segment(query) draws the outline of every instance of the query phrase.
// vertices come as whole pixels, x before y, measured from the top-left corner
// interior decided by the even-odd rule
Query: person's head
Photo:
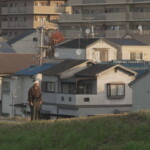
[[[33,86],[38,87],[39,87],[39,81],[38,80],[34,81],[34,82]]]

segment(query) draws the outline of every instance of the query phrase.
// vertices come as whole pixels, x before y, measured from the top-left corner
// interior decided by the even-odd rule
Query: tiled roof
[[[93,43],[98,40],[100,39],[96,38],[81,38],[79,39],[75,39],[65,42],[64,41],[61,45],[61,43],[56,46],[56,47],[60,47],[59,48],[61,47],[62,48],[80,48],[84,49],[89,45]]]
[[[15,73],[15,75],[24,76],[33,76],[45,70],[46,70],[51,67],[55,65],[56,64],[52,63],[50,64],[49,62],[48,64],[44,64],[40,66],[31,66],[27,68]]]
[[[150,62],[142,61],[144,60],[139,61],[135,60],[114,60],[109,63],[120,64],[128,68],[136,71],[139,70],[145,70],[149,69],[150,65]]]
[[[8,53],[1,53],[0,56],[0,74],[12,74],[18,71],[28,67],[32,65],[38,64],[37,60],[34,59],[35,54],[24,54]]]
[[[103,39],[105,40],[112,43],[116,45],[125,46],[137,46],[135,45],[140,46],[145,46],[149,44],[147,44],[142,42],[135,39],[129,38],[105,38],[107,39]]]
[[[104,71],[114,66],[114,64],[98,64],[94,65],[86,69],[75,74],[77,76],[95,76],[99,73]]]
[[[64,60],[64,61],[58,64],[57,64],[54,66],[42,72],[42,74],[49,75],[58,75],[67,70],[72,68],[85,62],[86,62],[86,60],[82,60],[68,59],[69,60]]]
[[[31,34],[31,33],[35,32],[35,29],[30,29],[32,30],[28,30],[21,34],[12,39],[7,42],[10,46],[11,45],[16,42]]]

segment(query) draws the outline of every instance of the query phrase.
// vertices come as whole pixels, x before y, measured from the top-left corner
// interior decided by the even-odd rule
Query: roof
[[[77,38],[79,39],[74,39],[67,41],[61,43],[56,46],[57,47],[61,48],[59,47],[64,48],[80,48],[84,49],[89,45],[93,43],[98,40],[100,39],[96,38],[79,38],[81,39]]]
[[[149,69],[150,65],[150,62],[142,61],[144,60],[139,61],[135,60],[114,60],[109,63],[120,64],[128,68],[136,71],[140,70],[144,70]]]
[[[95,65],[94,65],[90,67],[75,74],[77,76],[96,76],[97,74],[102,72],[116,65],[112,64],[97,64]]]
[[[16,42],[31,34],[32,33],[36,32],[35,31],[35,29],[30,29],[32,30],[26,30],[28,31],[24,32],[23,33],[8,41],[6,42],[10,45],[11,45]]]
[[[150,71],[148,70],[144,70],[140,73],[141,74],[137,76],[136,79],[129,83],[129,86],[132,86],[133,85],[138,81],[144,77],[148,74],[150,73]]]
[[[0,56],[0,74],[12,74],[18,71],[28,67],[32,65],[34,65],[38,63],[37,60],[34,59],[35,54],[24,54],[8,53],[1,53]]]
[[[52,64],[48,63],[50,64],[45,64],[38,66],[31,66],[27,68],[22,70],[15,73],[15,75],[24,76],[33,76],[45,70],[46,70],[51,67],[55,65],[53,62]]]
[[[14,49],[6,42],[0,42],[0,53],[16,53]]]
[[[149,44],[147,44],[132,38],[105,38],[107,39],[103,39],[105,40],[112,43],[116,45],[125,46],[145,46]]]
[[[150,45],[150,34],[128,34],[123,37],[125,38],[133,38],[146,44]]]
[[[57,64],[54,66],[42,72],[42,74],[49,75],[58,75],[65,71],[81,64],[87,61],[85,60],[80,60],[72,59],[68,59],[66,60],[65,60],[62,62],[58,64]]]

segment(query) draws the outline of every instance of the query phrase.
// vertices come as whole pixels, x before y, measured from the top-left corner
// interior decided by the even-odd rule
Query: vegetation
[[[137,113],[132,113],[125,115],[100,116],[88,118],[74,119],[68,119],[53,121],[41,121],[37,122],[17,123],[0,123],[0,150],[10,150],[8,149],[15,150],[150,150],[150,112],[139,112]]]

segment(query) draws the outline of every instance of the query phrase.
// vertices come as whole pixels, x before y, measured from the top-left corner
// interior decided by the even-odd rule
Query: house
[[[43,77],[42,82],[42,90],[43,106],[45,110],[50,111],[50,114],[55,116],[55,118],[58,114],[57,103],[57,98],[59,94],[60,87],[59,86],[59,82],[60,78],[66,78],[71,76],[75,73],[80,71],[92,65],[93,65],[93,63],[89,61],[85,60],[78,60],[72,59],[68,59],[42,72]]]
[[[7,42],[8,45],[12,47],[12,49],[14,49],[16,53],[32,53],[37,54],[39,53],[40,39],[40,33],[39,31],[34,29],[29,29],[31,30],[28,30],[19,35],[8,41]]]
[[[142,74],[129,84],[132,88],[133,94],[133,106],[132,110],[134,111],[145,110],[150,110],[150,74],[149,70],[147,71]]]
[[[33,81],[36,79],[37,80],[41,83],[42,79],[42,75],[40,72],[45,70],[55,65],[55,63],[46,63],[40,66],[34,65],[27,68],[19,71],[14,74],[11,77],[11,78],[4,79],[5,83],[6,81],[10,83],[9,93],[10,93],[9,95],[7,90],[7,95],[3,94],[3,100],[2,98],[3,103],[2,108],[2,113],[15,116],[13,115],[25,116],[30,113],[30,110],[27,99],[28,97],[28,92],[29,88],[33,85]]]
[[[86,116],[100,114],[105,114],[118,112],[131,111],[132,109],[132,89],[127,85],[134,80],[137,73],[123,66],[116,64],[104,64],[106,63],[95,64],[80,60],[74,60],[74,65],[70,66],[73,62],[67,63],[71,60],[67,60],[63,62],[43,72],[42,71],[43,77],[43,86],[42,84],[43,97],[49,105],[48,111],[49,109],[53,115],[60,116]]]
[[[12,93],[10,93],[10,82],[9,80],[14,73],[19,71],[32,65],[36,65],[38,64],[38,60],[36,59],[34,59],[35,54],[24,54],[8,53],[1,53],[0,56],[0,105],[0,112],[4,110],[2,110],[2,105],[5,105],[5,101],[2,101],[3,97],[5,96],[7,99],[10,95],[11,96]],[[6,107],[5,109],[7,109]]]
[[[95,38],[81,38],[77,39],[74,39],[65,41],[57,45],[56,44],[55,53],[57,58],[61,58],[64,59],[68,58],[77,59],[87,59],[92,60],[98,62],[105,62],[113,60],[142,60],[149,61],[150,59],[150,53],[149,48],[150,50],[150,45],[147,44],[131,38],[105,38],[101,39]]]

